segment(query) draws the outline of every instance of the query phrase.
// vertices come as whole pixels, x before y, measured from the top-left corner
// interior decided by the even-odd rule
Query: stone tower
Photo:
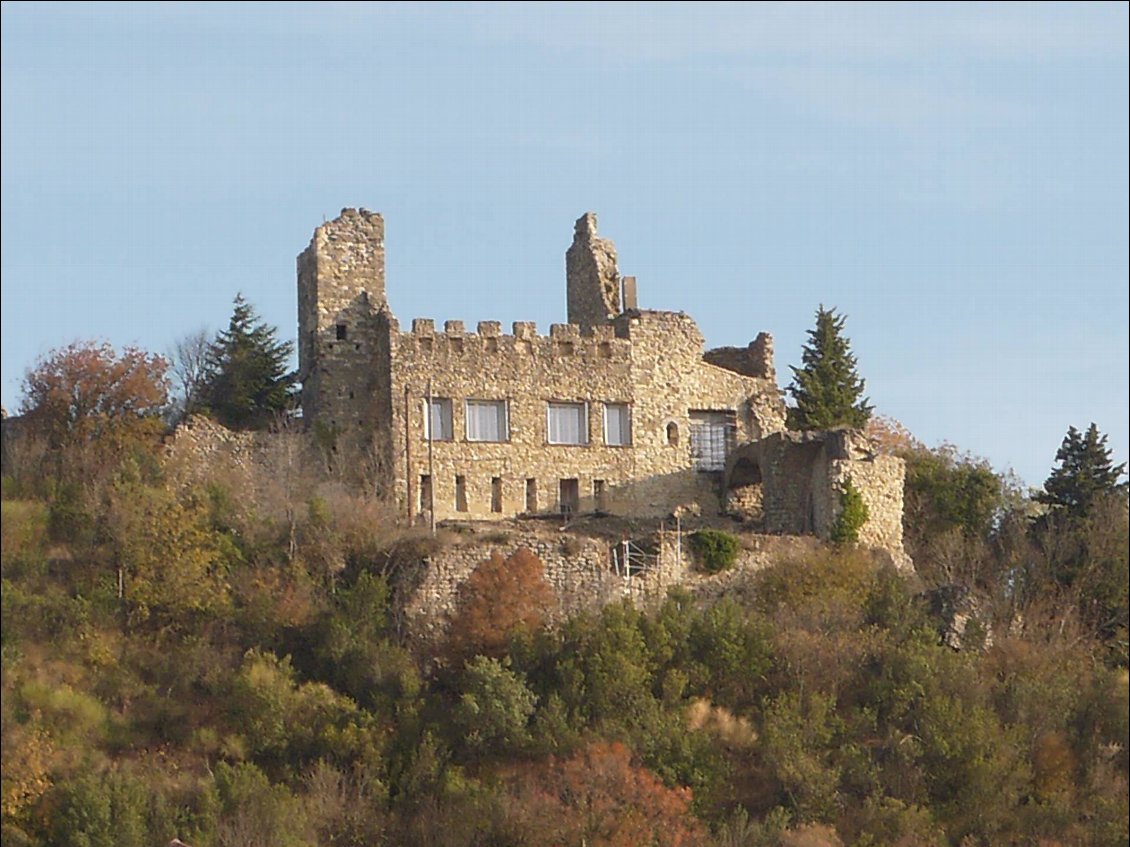
[[[322,425],[338,433],[364,423],[372,410],[366,409],[372,373],[375,315],[386,306],[385,283],[384,224],[382,216],[364,209],[346,209],[335,219],[317,228],[308,247],[297,258],[299,330],[299,370],[302,383],[302,408],[307,424]]]
[[[615,246],[612,241],[597,236],[597,216],[590,211],[576,221],[573,241],[566,253],[567,297],[567,322],[579,325],[587,333],[595,326],[606,325],[621,312],[620,280]]]

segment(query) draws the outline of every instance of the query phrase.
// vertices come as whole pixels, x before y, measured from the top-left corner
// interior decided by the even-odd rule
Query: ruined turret
[[[567,308],[568,322],[579,325],[586,333],[596,326],[605,325],[621,313],[621,282],[618,270],[616,249],[612,241],[597,235],[597,217],[590,211],[576,221],[573,241],[566,253],[567,295]]]

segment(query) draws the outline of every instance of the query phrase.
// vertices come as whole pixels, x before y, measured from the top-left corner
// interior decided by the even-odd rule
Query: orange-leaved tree
[[[512,636],[521,632],[532,632],[543,625],[553,599],[552,591],[544,578],[544,565],[528,548],[520,548],[505,559],[497,550],[486,560],[479,564],[459,589],[448,635],[450,656],[458,662],[476,655],[500,658],[506,654]]]
[[[667,787],[652,771],[634,761],[631,750],[620,742],[597,741],[564,760],[551,759],[544,763],[520,769],[512,785],[517,807],[535,809],[545,827],[552,824],[552,837],[534,843],[588,844],[592,847],[635,847],[640,844],[658,847],[688,847],[704,843],[706,835],[703,825],[691,814],[692,792],[688,787]]]
[[[26,434],[44,441],[55,477],[83,483],[119,461],[129,449],[139,446],[148,449],[155,447],[163,427],[162,413],[167,403],[167,363],[163,358],[129,346],[118,353],[108,343],[76,342],[46,354],[24,375],[22,409]]]

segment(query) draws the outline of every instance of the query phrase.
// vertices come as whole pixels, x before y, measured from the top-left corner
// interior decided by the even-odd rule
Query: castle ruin
[[[483,321],[470,333],[461,321],[416,319],[403,331],[385,297],[384,222],[379,213],[345,208],[339,217],[317,228],[309,246],[298,256],[299,358],[304,422],[345,451],[363,450],[375,458],[387,496],[405,520],[498,520],[522,515],[599,513],[632,518],[730,515],[763,532],[827,537],[839,513],[839,491],[848,477],[862,493],[871,513],[859,539],[902,559],[902,461],[874,453],[860,432],[791,433],[785,430],[785,409],[774,371],[772,338],[763,332],[746,347],[706,350],[700,329],[687,314],[639,308],[635,278],[620,276],[614,244],[598,235],[595,214],[579,218],[565,259],[568,323],[552,325],[545,336],[531,322],[515,322],[507,335],[495,321]]]

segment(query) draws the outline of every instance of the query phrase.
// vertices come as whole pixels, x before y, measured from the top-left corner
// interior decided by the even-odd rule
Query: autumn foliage
[[[522,772],[516,792],[524,807],[537,809],[543,822],[540,844],[586,844],[592,847],[636,847],[641,844],[656,847],[687,847],[704,843],[705,830],[691,814],[692,792],[686,787],[669,788],[652,772],[635,761],[631,749],[619,742],[597,741],[563,760],[551,759]]]
[[[133,445],[153,446],[163,428],[162,414],[167,401],[166,361],[162,358],[129,346],[118,353],[107,343],[77,342],[48,354],[26,373],[24,378],[22,411],[28,435],[43,440],[56,459],[55,470],[86,477]]]
[[[529,549],[521,548],[505,559],[497,550],[476,568],[459,590],[456,607],[449,633],[449,653],[454,660],[462,660],[477,655],[499,658],[506,654],[512,636],[520,632],[531,632],[541,627],[552,602],[552,592],[544,577],[544,565]]]

